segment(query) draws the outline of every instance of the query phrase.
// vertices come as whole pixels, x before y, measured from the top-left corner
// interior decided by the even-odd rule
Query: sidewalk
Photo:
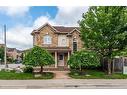
[[[103,89],[101,88],[106,89],[114,88],[118,89],[116,88],[122,89],[120,88],[124,89],[126,88],[127,90],[127,81],[126,79],[122,79],[118,80],[118,79],[113,80],[111,79],[107,80],[103,79],[88,79],[90,80],[86,79],[51,79],[47,80],[0,80],[0,89],[62,89],[60,88],[65,89],[89,89],[87,88],[91,89],[89,88],[94,89]]]

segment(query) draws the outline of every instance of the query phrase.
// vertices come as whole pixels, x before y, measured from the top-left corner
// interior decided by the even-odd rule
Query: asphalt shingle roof
[[[71,32],[74,28],[75,30],[75,28],[79,30],[79,27],[70,27],[58,26],[53,26],[57,31],[62,32]]]

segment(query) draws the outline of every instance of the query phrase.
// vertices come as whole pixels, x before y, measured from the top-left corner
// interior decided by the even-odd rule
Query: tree
[[[34,46],[31,50],[27,51],[27,52],[24,58],[23,57],[23,62],[26,66],[27,65],[31,66],[29,65],[34,66],[41,66],[40,74],[41,73],[43,73],[43,66],[48,65],[54,64],[55,62],[52,56],[49,52],[42,48],[38,46]]]
[[[1,62],[4,62],[4,47],[0,47],[0,56]]]
[[[92,51],[81,50],[83,51],[78,51],[72,54],[69,60],[68,61],[68,65],[70,65],[70,67],[76,68],[80,68],[80,71],[82,71],[82,67],[88,68],[91,67],[98,67],[100,64],[99,56],[94,52]]]
[[[4,62],[4,54],[5,50],[4,52],[4,47],[0,47],[0,56],[1,62]],[[8,54],[7,56],[7,61],[12,63],[13,61],[13,59],[11,58],[9,58]]]
[[[83,14],[83,17],[81,21],[80,22],[81,33],[81,37],[84,42],[84,46],[87,48],[97,52],[99,54],[103,57],[107,58],[108,60],[108,74],[111,74],[111,64],[113,56],[112,53],[120,51],[126,48],[127,42],[127,8],[123,6],[111,6],[113,7],[107,6],[103,6],[101,7],[90,7],[87,13]]]
[[[11,57],[7,56],[7,62],[12,63],[16,61]]]

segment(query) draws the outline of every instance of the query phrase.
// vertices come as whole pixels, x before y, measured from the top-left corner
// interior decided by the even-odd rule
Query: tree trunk
[[[82,66],[80,66],[80,71],[82,71]]]
[[[111,73],[112,70],[111,69],[112,57],[112,47],[111,49],[112,45],[110,45],[108,55],[108,75],[111,75],[112,71]]]
[[[112,75],[114,72],[114,59],[112,62]]]
[[[40,74],[41,73],[42,75],[43,71],[43,66],[41,66]]]
[[[100,61],[103,72],[105,70],[104,65],[104,57],[100,57]]]
[[[112,61],[110,57],[108,60],[108,75],[111,75],[111,61]]]

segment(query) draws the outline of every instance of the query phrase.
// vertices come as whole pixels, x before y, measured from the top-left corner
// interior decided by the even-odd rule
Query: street
[[[90,80],[86,79],[50,79],[48,80],[0,80],[0,89],[56,89],[54,88],[59,89],[91,89],[89,88],[94,89],[126,89],[127,87],[127,80],[125,79],[113,79],[115,80],[110,79],[104,80],[106,79],[88,79]]]
[[[89,88],[94,89],[116,89],[114,88],[119,89],[125,89],[123,88],[127,89],[127,79],[73,79],[69,77],[68,77],[67,73],[69,72],[67,71],[51,71],[55,73],[55,75],[54,79],[42,80],[0,80],[0,89],[56,89],[54,88],[59,89],[91,89]],[[14,68],[18,66],[22,66],[20,67],[24,66],[20,64],[9,64],[10,69],[11,68]],[[4,69],[4,65],[0,65],[1,70],[3,67]]]

